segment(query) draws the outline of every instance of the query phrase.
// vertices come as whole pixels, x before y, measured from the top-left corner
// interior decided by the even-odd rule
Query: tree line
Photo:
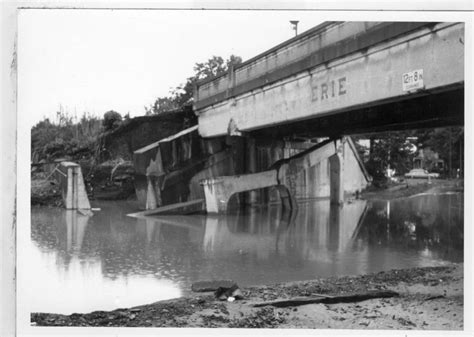
[[[103,134],[114,130],[129,120],[129,114],[123,116],[119,113],[112,110],[105,112],[102,118],[97,117],[85,112],[79,119],[60,108],[56,115],[56,120],[45,118],[32,127],[31,136],[32,162],[48,161],[67,156],[76,160],[90,158],[97,153],[98,140]],[[145,108],[145,115],[152,115],[179,109],[192,104],[194,84],[198,81],[223,74],[228,70],[231,64],[235,65],[243,62],[240,56],[231,55],[227,60],[219,56],[214,56],[203,62],[199,62],[194,65],[194,75],[187,78],[185,82],[170,90],[168,95],[156,98],[154,102]]]
[[[232,55],[227,59],[224,60],[221,56],[214,56],[206,61],[204,62],[196,63],[194,67],[194,75],[187,78],[185,83],[178,86],[171,90],[167,96],[159,97],[150,105],[145,107],[145,111],[146,115],[157,114],[164,112],[178,109],[186,105],[191,105],[193,98],[193,88],[197,81],[218,76],[226,72],[230,66],[240,64],[243,60],[238,56]]]
[[[444,127],[442,128],[421,129],[356,135],[352,137],[356,140],[369,140],[369,146],[363,146],[356,143],[358,148],[359,154],[362,158],[370,175],[376,180],[385,178],[388,168],[395,170],[395,175],[401,175],[409,171],[413,168],[413,161],[420,153],[421,148],[425,155],[424,159],[426,167],[430,167],[433,162],[439,159],[444,160],[444,169],[441,174],[448,177],[455,177],[459,170],[459,174],[463,175],[464,127]]]

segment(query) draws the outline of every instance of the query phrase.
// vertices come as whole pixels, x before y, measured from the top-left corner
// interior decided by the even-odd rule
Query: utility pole
[[[299,35],[298,34],[297,29],[299,21],[297,20],[291,20],[290,23],[292,24],[292,28],[295,32],[295,36]]]
[[[449,178],[452,178],[452,130],[453,129],[449,128]]]
[[[464,172],[463,157],[463,131],[460,135],[459,140],[459,176],[462,177],[463,177]]]

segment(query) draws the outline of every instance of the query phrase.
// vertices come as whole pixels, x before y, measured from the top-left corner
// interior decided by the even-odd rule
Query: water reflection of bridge
[[[73,211],[45,210],[35,214],[43,224],[55,224],[50,226],[40,225],[32,227],[33,240],[48,250],[58,251],[60,259],[57,264],[66,266],[76,255],[82,260],[100,260],[104,275],[137,274],[153,274],[161,278],[199,279],[207,275],[232,275],[234,266],[254,272],[267,273],[266,278],[290,277],[290,271],[314,277],[314,267],[322,274],[366,272],[372,270],[418,265],[427,259],[462,261],[463,239],[462,195],[427,196],[393,201],[377,201],[369,202],[358,200],[339,206],[331,206],[329,200],[312,201],[300,204],[297,214],[284,211],[281,206],[276,205],[265,208],[251,208],[247,211],[224,216],[170,216],[137,218],[123,217],[127,210],[106,209],[89,218]]]
[[[275,252],[279,252],[297,249],[303,255],[307,257],[316,256],[312,249],[343,251],[354,239],[366,209],[367,201],[358,200],[343,206],[331,205],[329,199],[319,201],[307,203],[296,213],[286,210],[279,206],[260,208],[250,208],[245,212],[241,212],[224,216],[177,216],[145,217],[139,221],[146,227],[147,242],[154,240],[164,226],[170,226],[187,230],[193,242],[202,242],[203,252],[212,253],[224,253],[237,252],[241,254],[251,254],[262,257],[267,257]]]
[[[340,252],[352,245],[362,229],[369,240],[374,239],[388,243],[408,239],[426,241],[442,241],[443,233],[430,233],[437,230],[442,231],[441,227],[452,227],[458,232],[458,223],[462,221],[462,205],[457,204],[463,199],[437,196],[429,196],[393,201],[373,201],[369,207],[366,201],[356,200],[343,206],[331,205],[328,199],[303,203],[300,210],[295,214],[277,205],[263,208],[250,208],[244,212],[239,212],[225,216],[166,216],[156,217],[148,216],[129,221],[136,224],[129,235],[124,236],[121,229],[114,227],[114,217],[110,220],[108,228],[112,233],[112,241],[129,241],[128,237],[140,236],[147,246],[162,239],[169,239],[171,235],[185,238],[208,253],[221,252],[238,252],[242,254],[254,254],[260,256],[267,256],[273,252],[280,252],[297,249],[305,257],[313,256],[316,248],[319,254],[322,250]],[[73,253],[81,252],[91,218],[72,210],[62,211],[62,218],[66,225],[64,243],[66,252]],[[95,222],[100,222],[103,217],[98,214]],[[445,199],[447,208],[442,206]]]
[[[295,246],[307,256],[314,255],[310,252],[312,247],[327,249],[343,250],[352,242],[356,235],[367,206],[366,201],[358,200],[343,206],[329,204],[329,199],[303,204],[301,210],[296,214],[277,205],[263,208],[250,208],[245,212],[241,212],[224,216],[178,216],[144,217],[136,219],[137,231],[147,245],[157,240],[172,227],[174,232],[179,232],[195,244],[200,244],[205,252],[230,252],[235,251],[245,254],[267,255],[272,251],[279,251],[291,249]],[[66,225],[65,242],[65,251],[73,254],[81,251],[91,217],[72,210],[68,210],[63,212],[63,218]],[[120,239],[123,235],[111,233],[113,237]]]

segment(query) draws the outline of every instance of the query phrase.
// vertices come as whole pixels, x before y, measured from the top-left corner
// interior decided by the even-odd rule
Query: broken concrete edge
[[[186,202],[171,204],[156,208],[144,211],[132,213],[126,215],[130,217],[140,218],[148,216],[157,215],[185,215],[198,214],[204,210],[204,199],[195,199]]]

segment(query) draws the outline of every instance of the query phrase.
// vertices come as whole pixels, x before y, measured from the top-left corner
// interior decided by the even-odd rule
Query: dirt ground
[[[463,330],[463,264],[451,264],[447,266],[396,270],[366,275],[338,277],[247,288],[242,289],[245,299],[232,302],[216,300],[212,293],[196,293],[191,297],[163,301],[127,309],[118,309],[110,312],[98,311],[87,314],[64,315],[43,313],[31,313],[31,325],[46,326],[103,326],[126,327],[199,327],[264,328],[368,329]],[[337,295],[358,293],[376,290],[395,290],[400,296],[388,298],[379,298],[351,303],[327,304],[311,304],[281,308],[275,308],[271,306],[256,308],[253,304],[269,301],[316,295]]]

